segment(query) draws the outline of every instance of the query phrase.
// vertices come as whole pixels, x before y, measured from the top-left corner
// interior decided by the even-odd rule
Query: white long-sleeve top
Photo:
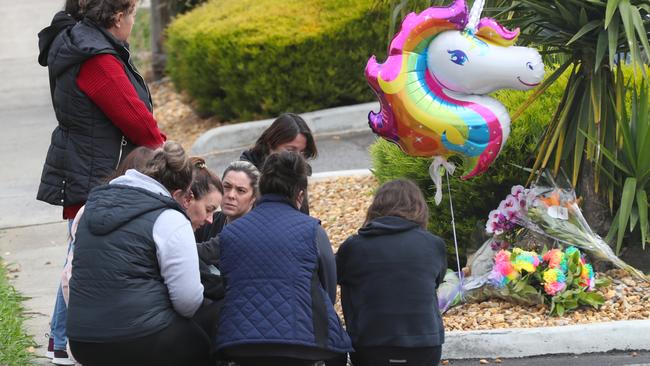
[[[167,209],[160,214],[153,225],[153,234],[161,275],[168,290],[169,296],[174,309],[181,315],[188,318],[193,316],[203,302],[203,286],[200,281],[198,257],[194,234],[189,220],[181,213],[173,209]],[[109,183],[137,187],[166,196],[171,197],[170,193],[164,186],[154,179],[132,169],[127,171],[124,175],[114,179]]]

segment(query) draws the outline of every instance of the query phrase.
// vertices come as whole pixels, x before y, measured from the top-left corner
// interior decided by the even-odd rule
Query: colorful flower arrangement
[[[519,185],[512,187],[511,192],[488,217],[486,232],[492,235],[468,261],[465,276],[450,273],[438,290],[439,308],[443,311],[464,302],[478,302],[492,297],[527,305],[550,303],[551,313],[560,315],[581,305],[601,306],[604,297],[593,289],[608,282],[604,279],[596,280],[594,271],[582,251],[589,254],[591,258],[610,262],[641,280],[650,281],[650,277],[626,263],[615,255],[610,246],[592,231],[581,212],[573,190],[559,187],[553,179],[549,178],[550,186],[537,185],[527,189]],[[547,246],[562,247],[567,249],[547,249]]]
[[[543,296],[543,301],[551,304],[551,315],[561,315],[582,305],[589,305],[597,308],[604,303],[604,297],[596,292],[592,292],[595,288],[597,283],[592,266],[586,262],[585,256],[575,247],[569,247],[564,251],[557,249],[551,249],[540,255],[535,252],[514,248],[511,252],[503,249],[496,253],[494,266],[488,278],[488,283],[497,288],[506,290],[502,295],[515,295],[522,298],[531,298],[531,295],[537,294]]]
[[[593,232],[584,218],[580,209],[573,191],[556,187],[537,186],[530,189],[518,185],[511,188],[511,192],[500,204],[498,208],[490,212],[486,226],[486,232],[493,235],[492,249],[496,251],[507,248],[518,241],[517,236],[523,229],[527,229],[559,242],[566,246],[575,246],[587,252],[597,259],[611,262],[616,266],[643,280],[648,281],[648,277],[616,256],[609,245]]]

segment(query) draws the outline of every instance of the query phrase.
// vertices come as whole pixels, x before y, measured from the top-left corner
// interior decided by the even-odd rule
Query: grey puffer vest
[[[140,98],[152,112],[152,100],[146,84],[131,62],[128,45],[120,42],[104,29],[85,19],[73,26],[66,28],[54,38],[50,44],[41,45],[42,49],[48,50],[46,62],[50,76],[52,99],[58,124],[52,134],[51,142],[43,169],[37,199],[55,205],[70,206],[84,203],[91,189],[99,184],[115,170],[120,161],[124,157],[135,147],[99,108],[78,88],[76,80],[81,64],[91,57],[101,54],[112,54],[124,65],[126,74],[133,85]]]
[[[76,233],[72,277],[70,283],[70,297],[67,319],[67,334],[70,339],[83,342],[117,342],[146,336],[166,328],[177,315],[170,300],[168,290],[161,275],[153,233],[153,227],[158,216],[167,209],[174,209],[186,215],[182,208],[172,198],[151,192],[145,189],[123,185],[109,184],[92,190],[89,196]]]

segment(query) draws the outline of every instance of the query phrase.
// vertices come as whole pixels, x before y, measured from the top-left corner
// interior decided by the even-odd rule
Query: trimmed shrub
[[[499,203],[509,193],[512,186],[518,184],[525,184],[529,174],[520,167],[532,167],[535,150],[544,130],[564,90],[568,73],[566,73],[553,85],[511,125],[511,134],[498,158],[484,174],[466,181],[459,179],[463,174],[463,167],[459,166],[450,181],[459,251],[463,262],[467,252],[482,244],[484,227],[488,213],[497,207]],[[447,245],[450,267],[455,268],[455,255],[447,181],[443,176],[443,199],[438,207],[434,201],[435,188],[428,173],[431,159],[412,157],[403,153],[397,145],[381,139],[371,146],[374,173],[381,183],[393,179],[404,177],[414,180],[422,189],[429,204],[430,212],[429,229],[444,239]],[[528,98],[532,91],[526,92],[503,90],[495,93],[494,97],[502,102],[511,114]]]
[[[201,114],[215,114],[221,118],[243,120],[274,116],[285,111],[302,112],[369,101],[375,98],[365,80],[363,70],[370,55],[374,53],[381,59],[385,59],[386,33],[389,16],[387,11],[373,6],[374,0],[287,0],[280,3],[275,0],[241,0],[237,1],[211,0],[175,20],[167,30],[168,73],[178,88],[188,92],[196,101]]]

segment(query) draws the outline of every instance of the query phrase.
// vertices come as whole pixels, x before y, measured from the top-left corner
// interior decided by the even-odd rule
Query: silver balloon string
[[[463,278],[462,271],[459,258],[459,254],[455,224],[455,219],[453,207],[452,196],[450,187],[450,183],[449,172],[445,169],[447,180],[448,192],[449,196],[451,219],[455,251],[457,264],[459,282],[460,296],[464,301],[463,288]]]

